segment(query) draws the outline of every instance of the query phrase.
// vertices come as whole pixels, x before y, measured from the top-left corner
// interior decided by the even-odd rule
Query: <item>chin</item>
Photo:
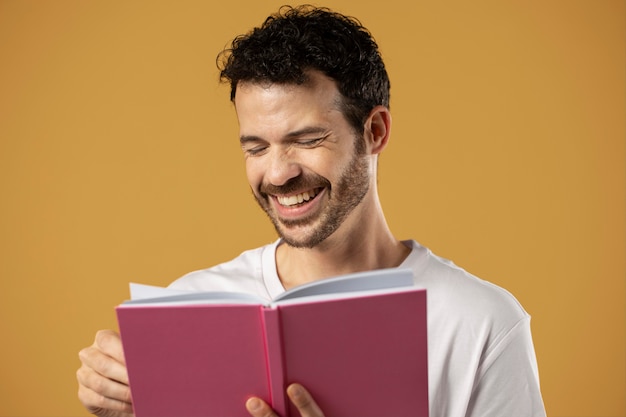
[[[323,244],[332,233],[324,233],[324,230],[310,230],[305,233],[287,233],[283,230],[277,229],[280,237],[287,245],[295,248],[308,249],[313,249]]]

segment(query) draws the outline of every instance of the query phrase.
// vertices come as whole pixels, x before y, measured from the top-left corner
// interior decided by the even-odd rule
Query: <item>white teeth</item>
[[[291,206],[302,203],[302,202],[307,201],[316,196],[315,190],[313,190],[309,192],[304,192],[299,194],[287,197],[282,196],[278,196],[277,199],[280,204],[284,206]]]

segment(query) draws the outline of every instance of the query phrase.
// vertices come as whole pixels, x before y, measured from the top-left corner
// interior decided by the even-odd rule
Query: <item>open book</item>
[[[134,287],[132,300],[123,303],[116,308],[136,417],[183,416],[248,416],[244,402],[253,395],[265,399],[282,417],[299,416],[284,392],[291,382],[299,382],[309,390],[327,416],[409,416],[428,417],[426,290],[414,287],[412,270],[393,268],[348,275],[314,282],[289,290],[270,302],[247,294],[216,292],[184,292],[145,286]]]

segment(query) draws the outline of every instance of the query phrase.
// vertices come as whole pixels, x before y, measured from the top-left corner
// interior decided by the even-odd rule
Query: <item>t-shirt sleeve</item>
[[[530,328],[530,317],[526,316],[517,323],[485,356],[478,370],[466,417],[545,417],[546,415],[540,390],[537,363]]]

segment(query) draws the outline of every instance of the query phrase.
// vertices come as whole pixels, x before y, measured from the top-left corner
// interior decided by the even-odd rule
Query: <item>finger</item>
[[[131,394],[129,386],[103,376],[87,366],[83,365],[77,372],[77,379],[79,383],[79,390],[83,387],[99,396],[126,404],[131,404]],[[90,395],[89,398],[94,397]],[[100,401],[99,397],[97,400]]]
[[[123,416],[132,416],[133,411],[132,404],[104,396],[83,385],[79,385],[78,397],[80,401],[90,413],[100,416],[110,415]]]
[[[323,417],[323,413],[308,391],[302,386],[302,385],[294,383],[287,388],[287,393],[292,403],[296,406],[300,413],[301,417]]]
[[[125,360],[124,356],[122,343],[120,335],[116,332],[112,330],[101,330],[96,333],[94,344],[95,347],[99,348],[102,352],[115,359],[120,363],[125,364]]]
[[[246,403],[246,408],[252,417],[278,417],[274,411],[269,405],[259,398],[255,397],[251,397],[253,398],[248,399]]]
[[[124,365],[114,358],[104,353],[97,347],[92,346],[79,351],[79,357],[84,366],[92,369],[98,374],[107,378],[112,379],[121,383],[128,385],[128,376],[126,368]]]

